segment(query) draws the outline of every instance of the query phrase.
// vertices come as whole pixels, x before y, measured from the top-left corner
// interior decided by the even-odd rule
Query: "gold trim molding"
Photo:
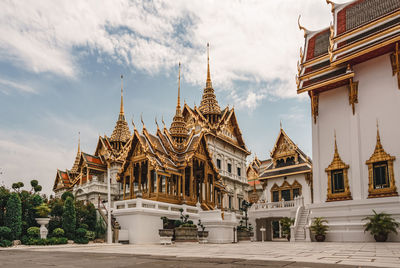
[[[377,133],[376,144],[374,152],[371,156],[369,160],[365,161],[368,166],[368,172],[369,180],[368,189],[369,195],[368,193],[368,198],[376,198],[383,197],[398,196],[397,189],[395,185],[394,171],[393,168],[393,162],[396,158],[385,152],[381,143],[378,122],[377,124]],[[373,181],[373,164],[380,162],[387,162],[388,172],[388,177],[389,187],[385,188],[375,189]]]
[[[335,201],[352,200],[352,198],[349,185],[348,174],[349,165],[346,164],[342,161],[338,152],[337,144],[336,139],[336,135],[335,133],[334,142],[334,156],[332,161],[330,165],[325,170],[327,174],[328,178],[327,193],[327,202]],[[343,174],[344,188],[344,192],[337,193],[333,193],[331,185],[332,185],[332,171],[336,171],[334,170],[342,170]]]
[[[355,104],[358,103],[358,81],[355,82],[354,83],[352,78],[350,78],[349,85],[348,84],[349,94],[349,103],[352,107],[353,116],[355,113]]]
[[[316,121],[318,114],[318,107],[319,99],[319,95],[313,92],[311,92],[311,111],[314,121],[314,123],[315,125]]]

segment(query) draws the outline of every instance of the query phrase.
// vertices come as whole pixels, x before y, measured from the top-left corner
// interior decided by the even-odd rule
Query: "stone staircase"
[[[306,228],[305,228],[307,224],[309,212],[309,209],[303,208],[299,215],[297,227],[295,231],[295,241],[306,241]]]

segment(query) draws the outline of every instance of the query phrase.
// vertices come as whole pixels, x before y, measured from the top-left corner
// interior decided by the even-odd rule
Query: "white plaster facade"
[[[207,138],[208,148],[212,155],[214,163],[217,167],[228,192],[224,197],[222,202],[225,209],[234,211],[238,211],[241,205],[241,201],[248,199],[247,193],[248,185],[246,174],[246,153],[212,135],[208,135]],[[231,199],[231,205],[229,205],[229,196]],[[230,165],[231,169],[229,173],[228,165]],[[240,168],[240,175],[239,173]]]
[[[364,234],[361,219],[372,214],[372,208],[379,212],[385,212],[391,214],[400,222],[400,201],[399,197],[368,198],[368,168],[365,162],[370,158],[374,151],[377,138],[377,122],[378,120],[381,142],[385,151],[396,159],[393,163],[395,183],[398,188],[400,184],[400,129],[397,123],[400,112],[400,91],[397,85],[397,77],[392,75],[392,71],[389,54],[386,54],[357,65],[353,66],[355,76],[353,80],[358,82],[358,101],[355,105],[355,115],[348,100],[348,87],[337,88],[319,94],[318,119],[312,125],[314,204],[310,205],[311,217],[321,216],[327,218],[331,227],[326,239],[333,241],[360,241],[373,239],[369,234]],[[336,132],[338,151],[341,158],[349,166],[348,175],[350,189],[353,200],[332,202],[326,203],[327,193],[327,175],[325,171],[333,159],[334,149],[334,132]],[[389,236],[390,240],[400,241],[400,236]]]

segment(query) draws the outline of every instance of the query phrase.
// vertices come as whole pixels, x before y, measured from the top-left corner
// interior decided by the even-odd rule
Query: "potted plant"
[[[201,231],[198,231],[199,242],[202,243],[207,243],[208,231],[205,231],[205,227],[202,223],[200,219],[199,219],[197,224],[200,229],[201,227]]]
[[[196,242],[198,241],[197,232],[198,234],[197,226],[193,224],[193,221],[189,220],[189,215],[185,215],[183,214],[183,210],[182,208],[179,210],[181,214],[180,219],[182,220],[178,221],[175,221],[176,226],[174,230],[175,230],[175,241],[178,242]]]
[[[160,241],[161,244],[170,244],[172,243],[172,239],[174,232],[174,230],[172,229],[168,229],[169,221],[170,220],[166,217],[165,216],[161,217],[161,219],[163,222],[163,229],[159,229]]]
[[[240,225],[238,226],[237,227],[237,241],[249,241],[250,239],[250,233],[248,229],[244,224],[243,226],[243,220],[241,220],[239,221]]]
[[[397,229],[400,225],[397,221],[388,214],[382,212],[378,214],[374,209],[373,211],[374,215],[365,218],[362,220],[368,220],[368,221],[364,226],[364,232],[368,231],[373,235],[376,242],[385,242],[387,239],[390,232],[397,234]]]
[[[291,237],[290,232],[290,227],[294,224],[295,220],[293,218],[285,217],[280,220],[282,230],[282,234],[286,237],[289,242]]]
[[[321,217],[316,217],[313,222],[310,228],[315,234],[315,238],[317,242],[321,242],[325,241],[326,236],[325,238],[326,233],[329,228],[329,226],[324,224],[329,222],[325,219]]]
[[[47,224],[49,223],[50,219],[48,216],[50,212],[50,209],[46,203],[42,203],[42,204],[36,207],[36,213],[38,217],[39,218],[35,218],[35,219],[40,226],[40,238],[42,239],[46,239],[47,237],[48,231],[46,227]]]

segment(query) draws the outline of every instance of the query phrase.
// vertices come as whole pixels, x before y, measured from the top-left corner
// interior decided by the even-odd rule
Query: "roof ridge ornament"
[[[335,9],[335,3],[330,0],[326,0],[327,5],[328,4],[331,4],[331,12],[333,13]]]
[[[79,154],[81,150],[80,147],[80,130],[78,133],[78,152]]]
[[[120,115],[123,115],[124,113],[123,98],[123,76],[121,73],[121,98],[120,111]]]
[[[299,29],[304,31],[304,38],[306,37],[309,31],[309,30],[305,28],[305,27],[300,24],[300,21],[301,15],[299,15],[298,19],[297,23],[298,21],[298,25]]]
[[[141,121],[143,128],[143,130],[146,129],[143,119],[142,113],[143,114],[142,112],[141,115]]]

